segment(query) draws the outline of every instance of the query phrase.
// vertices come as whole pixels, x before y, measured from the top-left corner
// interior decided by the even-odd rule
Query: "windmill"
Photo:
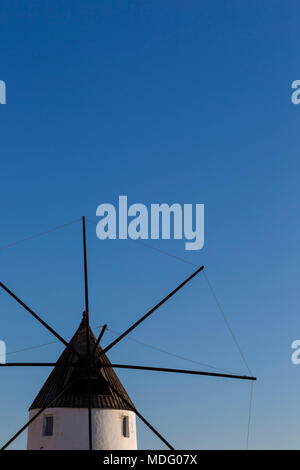
[[[105,354],[122,340],[202,271],[205,266],[201,266],[131,326],[103,349],[99,344],[108,325],[103,326],[97,340],[93,334],[90,327],[86,234],[86,221],[84,216],[82,222],[83,244],[85,308],[82,321],[72,339],[68,342],[0,281],[0,286],[64,345],[65,349],[57,362],[12,363],[0,364],[0,367],[50,367],[54,368],[38,395],[30,407],[29,421],[0,449],[5,450],[20,434],[28,428],[28,449],[109,449],[137,449],[135,421],[136,415],[172,451],[173,447],[145,417],[137,410],[113,369],[129,369],[170,373],[200,375],[252,381],[257,379],[253,376],[191,370],[164,368],[148,366],[111,363]],[[53,420],[57,417],[63,425],[63,432],[58,435],[53,435]]]

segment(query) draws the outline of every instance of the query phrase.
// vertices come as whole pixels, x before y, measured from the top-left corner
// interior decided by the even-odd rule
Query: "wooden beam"
[[[168,300],[184,286],[189,282],[199,273],[204,269],[204,266],[202,266],[198,269],[177,287],[163,299],[154,307],[151,309],[143,316],[123,333],[110,344],[105,348],[99,356],[103,355],[113,347],[126,336],[132,331],[146,319],[155,311]]]
[[[86,336],[87,358],[87,366],[88,388],[88,423],[89,445],[89,450],[92,450],[92,390],[90,366],[91,359],[90,348],[90,333],[89,310],[88,282],[87,258],[86,237],[86,229],[85,218],[84,215],[82,219],[83,239],[84,267],[84,273],[85,295],[85,304],[86,326]]]
[[[6,286],[0,281],[0,287],[1,287],[12,297],[26,310],[36,319],[46,328],[60,341],[68,348],[71,349],[79,358],[80,354],[73,348],[73,346],[65,340],[51,327],[38,315],[19,298]]]
[[[150,428],[153,433],[171,450],[175,450],[174,449],[171,445],[146,419],[120,392],[116,389],[102,376],[103,381],[107,384],[107,385],[118,397],[122,399],[131,410],[143,421],[146,426]]]
[[[99,345],[104,333],[107,328],[107,324],[106,324],[104,325],[103,325],[102,329],[95,344],[93,349],[92,356],[93,357],[97,349],[98,345]]]
[[[21,429],[3,446],[0,450],[4,450],[29,426],[33,421],[49,407],[50,407],[52,403],[54,403],[55,400],[59,398],[73,385],[74,381],[72,381],[67,385],[57,394],[55,396],[49,403],[38,411]]]

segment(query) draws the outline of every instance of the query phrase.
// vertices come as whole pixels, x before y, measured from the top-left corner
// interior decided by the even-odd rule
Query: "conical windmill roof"
[[[59,364],[74,363],[80,363],[81,359],[71,349],[66,347],[57,362],[57,364],[54,368],[30,407],[29,410],[41,408],[45,406],[52,408],[56,407],[75,408],[88,408],[88,395],[86,366],[80,367],[68,366],[58,366]],[[101,368],[101,363],[106,364],[111,364],[105,353],[100,357],[102,349],[99,344],[94,357],[91,361],[92,403],[92,408],[115,409],[127,410],[132,408],[123,400],[101,380],[101,376],[128,401],[133,406],[134,406],[114,370],[110,367]],[[83,357],[85,356],[87,351],[86,336],[86,320],[84,317],[79,327],[70,342],[74,349]],[[54,401],[50,406],[46,405],[69,383],[74,380],[74,384],[59,398]],[[89,331],[90,337],[91,353],[96,343],[96,339],[91,329]]]

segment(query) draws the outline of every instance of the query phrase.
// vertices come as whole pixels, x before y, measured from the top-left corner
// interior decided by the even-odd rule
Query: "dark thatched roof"
[[[60,366],[56,366],[53,370],[35,399],[29,409],[38,409],[45,406],[71,381],[75,380],[74,384],[59,398],[54,401],[49,407],[84,408],[88,408],[88,397],[87,388],[86,367]],[[132,409],[101,380],[102,375],[129,403],[134,406],[116,374],[112,368],[101,368],[101,363],[111,364],[109,360],[105,354],[100,357],[98,355],[103,351],[99,344],[94,358],[91,364],[92,370],[92,408],[117,409],[121,409],[125,410]],[[84,317],[82,322],[70,342],[75,349],[79,352],[83,358],[86,354],[86,321]],[[56,364],[77,363],[82,360],[70,349],[66,348],[58,360]],[[95,336],[90,329],[90,336],[91,352],[96,342]]]

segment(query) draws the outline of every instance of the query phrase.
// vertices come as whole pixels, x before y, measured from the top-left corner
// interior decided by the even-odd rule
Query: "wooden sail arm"
[[[132,331],[145,320],[153,313],[176,293],[185,285],[190,281],[200,272],[204,269],[204,266],[202,266],[199,268],[191,275],[171,292],[154,307],[151,309],[143,316],[111,343],[105,348],[103,350],[100,354],[100,356],[104,354],[117,344],[120,341]]]
[[[52,403],[59,398],[73,385],[74,381],[72,381],[67,385],[58,393],[43,407],[19,430],[0,450],[5,450],[22,432],[27,429],[27,427],[37,419],[39,415],[41,415],[46,409],[50,407]]]
[[[171,450],[175,450],[174,449],[168,441],[155,429],[137,409],[110,383],[102,376],[103,377],[101,377],[104,382],[120,399],[124,401],[129,408],[136,414],[157,437]]]
[[[0,281],[0,286],[26,310],[36,319],[46,328],[60,341],[68,348],[72,350],[77,356],[81,356],[80,355],[73,346],[69,343],[61,336],[50,326],[37,314],[29,307],[18,297],[5,285]]]
[[[116,368],[138,370],[161,372],[175,373],[195,375],[207,376],[224,378],[246,380],[252,381],[256,381],[258,379],[256,377],[245,375],[222,373],[210,372],[206,371],[188,370],[183,369],[163,368],[158,367],[137,365],[117,364],[114,363],[110,364],[102,363],[98,366],[101,368]],[[82,364],[74,363],[40,363],[12,363],[0,364],[0,367],[23,367],[21,366],[30,367],[69,367],[82,368]]]
[[[102,338],[106,329],[107,329],[107,324],[104,324],[102,328],[100,333],[95,344],[93,348],[92,354],[92,358],[95,354],[98,346],[99,345]]]

